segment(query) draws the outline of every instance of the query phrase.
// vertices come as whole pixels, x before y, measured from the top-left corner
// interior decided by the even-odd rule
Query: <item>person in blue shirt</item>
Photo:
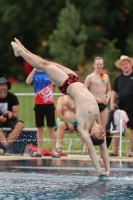
[[[42,155],[42,147],[43,137],[44,123],[44,119],[46,116],[47,125],[50,135],[52,150],[52,157],[56,157],[59,158],[60,156],[60,154],[56,152],[56,138],[54,129],[55,123],[55,111],[53,93],[53,85],[50,79],[47,74],[43,71],[41,70],[33,69],[26,79],[26,83],[29,84],[33,82],[34,90],[35,94],[34,105],[35,103],[34,109],[35,115],[35,119],[36,127],[38,128],[37,133],[37,141],[38,151],[33,153],[32,156],[35,157],[41,157]]]

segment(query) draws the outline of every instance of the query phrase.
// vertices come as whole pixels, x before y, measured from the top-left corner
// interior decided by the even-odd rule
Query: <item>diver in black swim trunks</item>
[[[13,42],[11,42],[14,51],[14,55],[17,57],[20,56],[24,58],[32,67],[43,70],[47,73],[51,80],[53,80],[56,84],[62,91],[62,87],[63,89],[63,93],[67,94],[71,97],[74,102],[75,107],[76,111],[75,118],[77,122],[77,128],[79,133],[81,133],[82,137],[86,144],[88,149],[89,154],[96,169],[97,173],[99,177],[104,176],[109,176],[110,172],[110,168],[109,159],[108,153],[106,145],[105,134],[102,126],[101,125],[99,111],[97,103],[94,97],[88,90],[77,76],[73,71],[63,66],[56,63],[45,60],[29,51],[15,38]],[[103,172],[100,166],[96,152],[96,151],[93,144],[96,144],[100,146],[101,157],[102,157],[104,164],[105,168],[105,172]]]
[[[94,60],[93,65],[94,69],[93,73],[92,73],[86,77],[84,85],[91,90],[90,91],[94,96],[98,104],[99,109],[100,113],[100,117],[101,123],[104,129],[105,130],[106,130],[106,126],[108,118],[108,108],[107,108],[111,95],[111,88],[110,83],[109,76],[103,72],[104,62],[102,58],[100,57],[96,57]]]

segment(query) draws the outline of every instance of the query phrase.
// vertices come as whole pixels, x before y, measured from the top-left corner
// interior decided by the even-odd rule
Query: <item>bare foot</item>
[[[15,43],[18,45],[23,49],[25,49],[25,48],[17,38],[14,38]]]
[[[11,42],[11,45],[14,51],[14,55],[17,57],[21,55],[18,53],[20,47],[14,42]]]

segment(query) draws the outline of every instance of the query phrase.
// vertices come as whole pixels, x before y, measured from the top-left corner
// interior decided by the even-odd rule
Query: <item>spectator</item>
[[[128,115],[129,121],[128,125],[131,131],[130,140],[130,148],[129,157],[133,157],[133,72],[132,68],[133,64],[133,58],[123,55],[122,55],[119,60],[118,59],[115,63],[116,67],[122,70],[122,73],[121,73],[116,77],[114,82],[113,89],[111,96],[111,106],[110,104],[111,110],[113,110],[118,107],[123,110],[126,111],[127,115]],[[113,138],[113,152],[108,155],[113,156],[117,156],[118,154],[118,152],[119,138]],[[115,103],[115,100],[118,100],[118,105]],[[117,98],[118,96],[118,99]]]
[[[1,126],[0,134],[0,142],[3,147],[4,151],[3,152],[4,155],[10,155],[12,152],[13,154],[11,146],[15,140],[19,137],[24,126],[22,121],[18,120],[18,107],[19,103],[17,97],[12,93],[8,91],[11,87],[11,83],[7,81],[7,79],[3,77],[1,78],[0,79],[0,128]],[[12,130],[10,134],[6,137],[2,130],[3,127],[8,127],[12,128]]]
[[[47,124],[50,135],[51,142],[52,146],[52,157],[56,157],[58,158],[60,157],[59,153],[56,152],[56,138],[54,129],[55,123],[55,111],[53,95],[53,86],[47,74],[44,72],[40,70],[33,69],[31,73],[29,75],[26,80],[26,83],[29,84],[33,81],[34,86],[35,98],[35,105],[34,109],[35,113],[35,120],[37,128],[38,128],[37,133],[37,141],[38,151],[33,153],[32,156],[35,157],[41,157],[42,155],[42,145],[43,140],[44,120],[44,116],[46,116]]]
[[[111,88],[110,83],[109,76],[103,72],[104,62],[104,60],[100,57],[95,57],[93,65],[94,69],[93,73],[92,73],[86,77],[85,82],[85,86],[90,89],[91,92],[94,96],[98,104],[99,109],[100,113],[100,117],[101,123],[105,131],[106,131],[106,126],[108,118],[108,104],[110,99],[111,93]]]
[[[56,132],[57,148],[57,150],[58,152],[62,151],[62,142],[64,135],[65,130],[72,132],[77,129],[77,123],[75,119],[75,110],[74,103],[70,96],[66,95],[58,98],[56,106],[56,110],[58,119],[57,119],[55,128]]]

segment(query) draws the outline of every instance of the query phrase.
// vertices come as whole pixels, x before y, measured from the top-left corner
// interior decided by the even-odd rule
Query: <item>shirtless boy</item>
[[[93,73],[92,73],[86,77],[84,85],[88,88],[89,88],[90,91],[94,96],[98,104],[98,105],[100,112],[100,119],[102,127],[106,130],[106,126],[108,118],[108,110],[107,106],[109,102],[111,95],[111,87],[109,77],[108,75],[102,72],[103,71],[104,63],[103,59],[100,57],[95,57],[93,65],[94,69]]]
[[[71,70],[59,64],[52,62],[50,62],[39,57],[29,51],[15,38],[15,42],[13,41],[12,40],[11,44],[14,50],[14,54],[16,57],[21,56],[25,60],[33,67],[38,69],[43,70],[47,73],[51,80],[53,80],[59,88],[62,93],[67,94],[73,99],[75,106],[76,110],[76,114],[75,116],[78,124],[77,128],[79,133],[80,133],[88,148],[88,152],[91,158],[96,169],[97,173],[99,177],[104,176],[109,176],[110,171],[109,158],[105,140],[104,131],[101,125],[100,124],[100,119],[98,106],[94,97],[88,90],[84,85],[78,76]],[[97,156],[96,151],[93,145],[91,137],[94,138],[98,139],[100,145],[100,149],[101,155],[102,156],[105,167],[106,172],[103,172],[100,166]]]
[[[58,153],[60,151],[62,151],[62,142],[64,135],[65,130],[70,130],[68,131],[72,132],[77,129],[77,123],[75,119],[75,115],[76,111],[75,110],[74,103],[70,96],[66,95],[59,97],[57,101],[56,108],[57,115],[58,119],[57,119],[55,128],[56,130],[57,149]]]

